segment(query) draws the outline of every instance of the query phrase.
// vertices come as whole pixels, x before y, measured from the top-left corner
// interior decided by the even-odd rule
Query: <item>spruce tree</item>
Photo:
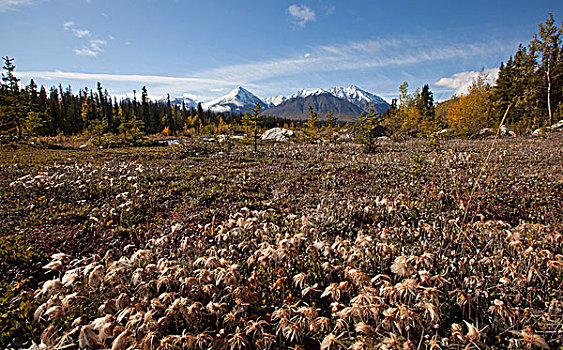
[[[377,150],[377,146],[376,142],[377,136],[374,128],[383,122],[383,117],[376,113],[373,107],[374,106],[370,106],[369,112],[366,116],[365,110],[361,115],[358,121],[355,126],[355,141],[363,146],[365,152],[371,153]]]
[[[310,104],[308,108],[309,116],[305,123],[305,127],[303,130],[305,136],[305,140],[309,142],[316,142],[319,138],[317,125],[319,121],[320,114],[315,111]]]
[[[250,114],[247,110],[245,113],[242,120],[243,122],[243,127],[245,131],[245,137],[248,139],[252,134],[254,145],[254,152],[257,153],[258,130],[263,120],[263,116],[261,112],[261,107],[258,101],[255,106],[250,108]]]
[[[0,112],[0,128],[6,130],[15,129],[17,134],[18,138],[22,136],[22,132],[29,108],[29,104],[27,100],[27,94],[19,90],[19,79],[14,76],[15,65],[13,63],[14,58],[3,57],[4,63],[3,69],[7,72],[2,74],[2,102]]]

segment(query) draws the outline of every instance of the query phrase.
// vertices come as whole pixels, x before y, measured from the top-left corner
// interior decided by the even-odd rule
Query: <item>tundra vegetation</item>
[[[258,156],[251,145],[237,143],[228,154],[217,145],[186,144],[176,147],[57,150],[3,146],[0,155],[0,209],[2,301],[0,338],[3,344],[32,339],[49,348],[298,348],[560,348],[563,331],[563,206],[563,138],[555,132],[545,139],[500,139],[489,156],[491,140],[451,140],[432,145],[419,139],[405,142],[383,141],[376,153],[364,153],[361,146],[350,143],[262,145]]]

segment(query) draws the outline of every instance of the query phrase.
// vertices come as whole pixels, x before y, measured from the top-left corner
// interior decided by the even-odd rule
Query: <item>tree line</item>
[[[92,136],[113,135],[121,135],[128,140],[138,140],[144,135],[159,134],[174,135],[191,133],[195,135],[221,133],[233,125],[242,125],[243,115],[236,113],[216,113],[211,110],[204,110],[200,102],[197,107],[187,106],[184,102],[178,104],[171,100],[170,94],[164,100],[155,101],[150,99],[147,88],[143,86],[139,94],[134,90],[134,98],[117,98],[109,95],[99,82],[96,89],[82,88],[75,95],[71,87],[53,86],[47,91],[44,86],[38,87],[32,78],[27,86],[20,87],[20,81],[15,75],[14,58],[3,57],[4,64],[0,92],[0,133],[18,135],[51,136],[62,135],[67,136],[78,135],[86,132]],[[266,117],[261,122],[266,127],[291,123],[287,120],[273,117]]]

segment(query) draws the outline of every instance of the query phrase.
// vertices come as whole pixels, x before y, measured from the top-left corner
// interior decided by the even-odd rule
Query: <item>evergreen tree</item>
[[[150,122],[152,122],[149,109],[148,90],[147,92],[146,86],[143,86],[142,89],[140,112],[141,119],[145,127],[145,130],[149,133],[153,133],[154,127],[154,125]]]
[[[317,125],[319,121],[320,114],[315,111],[310,104],[308,109],[309,113],[309,116],[305,123],[305,128],[303,129],[304,135],[304,139],[309,142],[316,142],[319,138],[319,133]]]
[[[21,137],[29,109],[29,104],[27,100],[27,94],[19,90],[19,79],[14,76],[15,65],[13,63],[14,58],[3,57],[4,63],[3,69],[7,72],[2,74],[2,97],[0,113],[0,129],[5,130],[15,129],[18,137]]]
[[[255,106],[250,108],[250,114],[248,111],[244,113],[243,120],[243,127],[245,131],[245,137],[248,139],[252,134],[254,145],[254,152],[257,153],[258,130],[263,120],[263,116],[260,111],[261,111],[261,107],[258,101]]]
[[[433,94],[430,90],[428,84],[425,84],[419,94],[416,102],[416,106],[418,110],[421,119],[419,120],[420,126],[425,132],[431,132],[436,131],[439,127],[435,122],[435,109],[433,97]]]
[[[377,148],[376,140],[377,136],[375,130],[375,128],[383,122],[383,117],[376,113],[373,107],[374,106],[370,106],[369,113],[362,112],[361,116],[355,126],[355,136],[354,140],[363,146],[365,152],[369,153],[374,152]]]
[[[59,103],[59,99],[58,90],[54,86],[51,90],[49,98],[48,114],[50,135],[54,136],[62,132],[62,117],[60,112]]]
[[[167,94],[166,114],[165,124],[165,128],[168,128],[169,133],[174,134],[175,134],[174,124],[174,120],[172,114],[172,107],[170,98],[170,94]]]
[[[336,127],[338,120],[333,114],[331,110],[329,110],[326,116],[325,120],[328,128],[333,129]]]

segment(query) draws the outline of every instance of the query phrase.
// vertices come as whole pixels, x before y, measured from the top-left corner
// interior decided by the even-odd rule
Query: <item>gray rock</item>
[[[373,137],[377,138],[385,136],[388,134],[388,128],[382,125],[377,125],[370,129],[370,136]]]
[[[485,137],[490,136],[494,134],[494,130],[490,128],[484,128],[480,130],[479,129],[478,135],[482,137]]]
[[[515,134],[508,126],[504,125],[503,124],[500,128],[500,133],[498,134],[502,137],[511,137],[515,136]]]
[[[541,137],[545,136],[545,130],[544,130],[540,128],[536,129],[535,129],[532,134],[533,137]]]
[[[550,130],[553,131],[563,131],[563,120],[560,120],[560,121],[554,124],[547,128]]]
[[[262,135],[261,139],[266,141],[285,142],[289,141],[292,136],[293,138],[294,134],[295,133],[291,130],[282,128],[273,128],[268,130]]]

